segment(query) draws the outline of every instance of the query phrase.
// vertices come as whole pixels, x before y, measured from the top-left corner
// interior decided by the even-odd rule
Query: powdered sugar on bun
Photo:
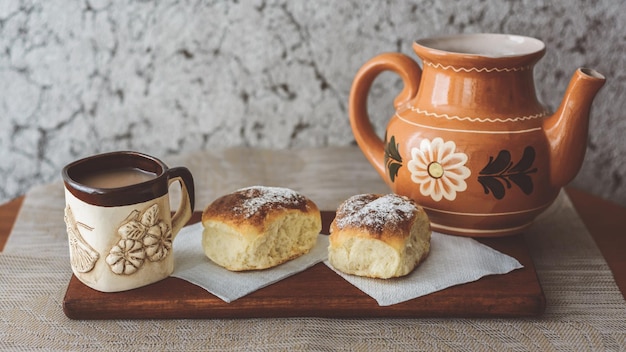
[[[350,227],[359,227],[366,228],[370,233],[379,235],[386,231],[396,232],[409,226],[415,214],[418,210],[417,204],[412,200],[406,197],[393,194],[382,195],[370,194],[353,195],[338,207],[335,223],[336,228],[340,230]]]
[[[232,193],[217,199],[208,207],[204,210],[203,218],[216,217],[234,222],[240,223],[244,222],[253,225],[258,225],[264,222],[268,214],[290,210],[298,210],[302,212],[319,211],[311,201],[302,195],[291,189],[280,187],[252,186],[240,189]]]
[[[250,218],[256,214],[266,212],[271,209],[283,208],[286,209],[298,209],[306,206],[306,198],[293,190],[287,188],[277,187],[255,186],[244,188],[236,191],[234,194],[240,196],[241,203],[234,206],[233,211],[240,214],[245,218]]]

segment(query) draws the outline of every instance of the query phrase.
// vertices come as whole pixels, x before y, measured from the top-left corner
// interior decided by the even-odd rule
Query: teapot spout
[[[544,120],[543,127],[550,145],[550,179],[553,187],[563,187],[573,179],[581,168],[586,150],[589,125],[589,119],[592,101],[605,82],[605,76],[594,70],[580,67],[575,73],[570,82],[561,105],[553,115]]]

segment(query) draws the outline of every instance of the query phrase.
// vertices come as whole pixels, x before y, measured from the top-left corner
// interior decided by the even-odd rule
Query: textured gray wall
[[[83,0],[30,1],[4,0],[0,2],[0,175],[0,202],[24,193],[31,185],[57,179],[62,165],[77,158],[109,150],[134,149],[165,158],[185,151],[241,145],[256,147],[283,148],[354,144],[348,121],[346,104],[352,79],[358,68],[371,57],[385,51],[400,51],[416,57],[410,46],[416,38],[445,34],[479,32],[499,32],[534,36],[546,42],[548,52],[535,71],[539,99],[554,110],[559,104],[572,72],[579,66],[588,66],[605,74],[609,80],[595,101],[585,164],[574,185],[626,205],[626,142],[625,96],[626,8],[622,1],[607,0],[591,1],[435,1],[133,1]],[[370,114],[381,132],[392,112],[391,101],[402,85],[398,78],[387,73],[378,79],[371,94]]]

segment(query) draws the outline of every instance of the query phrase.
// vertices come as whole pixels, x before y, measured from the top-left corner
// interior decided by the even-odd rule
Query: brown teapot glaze
[[[350,93],[349,108],[350,121],[356,141],[371,164],[395,193],[411,197],[423,206],[429,215],[433,229],[444,233],[478,237],[502,236],[518,233],[531,224],[532,220],[552,203],[562,187],[573,179],[581,167],[586,147],[589,113],[592,100],[606,79],[594,70],[580,68],[575,72],[559,109],[552,115],[537,101],[533,77],[533,65],[545,54],[545,45],[539,39],[501,34],[468,34],[420,40],[414,43],[414,50],[423,61],[423,70],[408,56],[397,53],[382,54],[368,61],[357,73]],[[366,101],[371,84],[380,73],[387,70],[397,73],[403,80],[404,88],[394,101],[396,112],[388,124],[384,141],[376,134],[369,120]]]

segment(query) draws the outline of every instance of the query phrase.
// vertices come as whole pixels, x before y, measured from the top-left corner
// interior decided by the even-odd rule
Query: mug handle
[[[174,182],[179,182],[182,190],[182,197],[180,206],[172,217],[172,236],[175,237],[180,230],[190,219],[193,214],[195,204],[194,181],[191,173],[186,167],[175,167],[167,170],[168,182],[168,187]]]
[[[367,109],[367,99],[372,83],[378,75],[385,71],[391,71],[399,75],[404,83],[404,87],[394,100],[394,106],[396,110],[416,96],[419,86],[422,71],[415,61],[406,55],[399,53],[385,53],[372,58],[362,66],[355,76],[350,93],[348,106],[351,127],[357,143],[368,160],[384,180],[388,183],[384,161],[384,142],[378,137],[371,124]]]

